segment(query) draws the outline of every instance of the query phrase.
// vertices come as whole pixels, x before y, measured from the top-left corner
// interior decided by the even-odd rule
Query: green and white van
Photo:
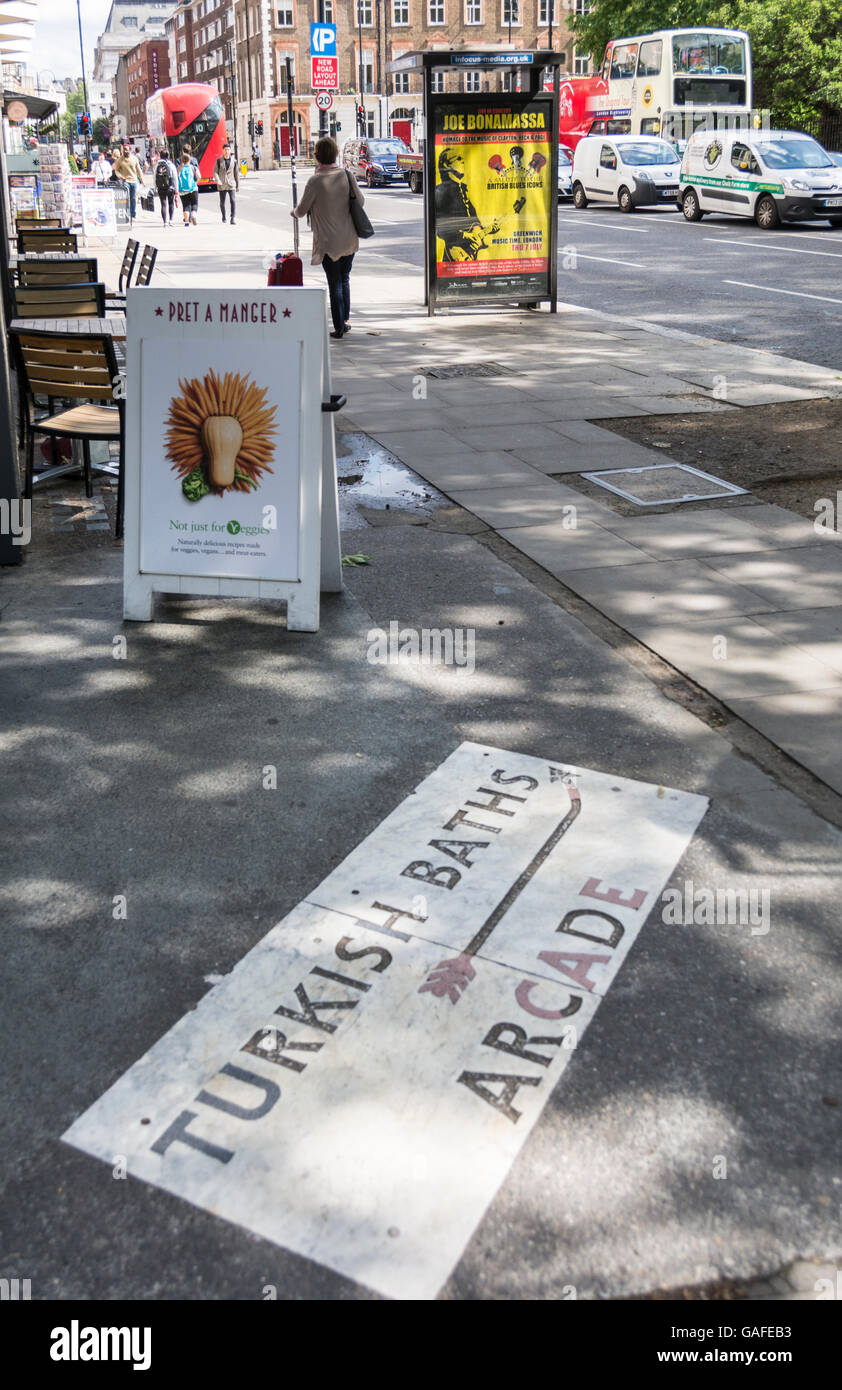
[[[807,135],[789,131],[699,131],[690,136],[681,163],[679,201],[686,221],[698,221],[705,212],[753,218],[762,229],[774,229],[783,220],[828,219],[833,225],[842,225],[842,171],[817,142]]]

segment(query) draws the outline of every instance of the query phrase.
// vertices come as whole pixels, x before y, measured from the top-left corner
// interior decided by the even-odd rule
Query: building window
[[[322,0],[323,10],[320,12],[319,0],[316,0],[315,11],[315,22],[334,23],[334,13],[333,0]]]
[[[482,22],[482,0],[466,0],[465,11],[465,21],[466,25],[480,25]]]
[[[186,78],[188,74],[188,66],[186,62],[182,62],[179,66],[179,74],[182,79]]]
[[[443,93],[446,89],[446,74],[442,71],[434,69],[431,73],[431,91],[434,93]]]
[[[357,26],[368,27],[372,26],[373,20],[372,15],[373,7],[372,0],[357,0]]]
[[[575,0],[575,14],[582,16],[590,13],[593,7],[591,0]]]
[[[394,75],[394,93],[409,93],[410,89],[410,74],[406,72],[400,73]]]
[[[510,25],[517,26],[521,25],[520,0],[502,0],[502,24],[504,28]]]
[[[464,74],[464,88],[465,92],[477,92],[481,91],[481,73],[478,71],[469,71]]]
[[[399,27],[408,26],[410,22],[409,9],[409,0],[393,0],[393,27]]]
[[[574,75],[589,75],[591,70],[589,55],[579,55],[574,49],[573,62],[573,71]]]
[[[445,24],[445,0],[428,0],[428,21],[431,26],[441,26]]]
[[[277,27],[294,27],[294,16],[292,4],[277,7]]]
[[[546,25],[550,23],[557,24],[556,0],[539,0],[539,25]]]
[[[374,67],[372,55],[364,55],[363,64],[363,74],[364,92],[371,95],[374,91]]]

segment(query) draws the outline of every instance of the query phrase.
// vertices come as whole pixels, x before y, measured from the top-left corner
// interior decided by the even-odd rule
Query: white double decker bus
[[[748,33],[738,30],[701,27],[667,30],[609,41],[600,70],[591,76],[567,79],[561,86],[560,140],[572,148],[586,134],[657,134],[671,140],[686,140],[697,128],[745,128],[753,124],[751,50]]]

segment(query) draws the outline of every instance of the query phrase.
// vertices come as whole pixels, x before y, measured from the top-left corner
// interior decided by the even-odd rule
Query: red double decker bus
[[[183,148],[188,144],[199,163],[199,187],[211,187],[214,183],[213,171],[216,160],[221,154],[226,138],[226,127],[223,106],[216,88],[207,84],[185,83],[157,90],[146,102],[147,126],[152,142],[159,148],[166,146],[174,162],[178,165]]]

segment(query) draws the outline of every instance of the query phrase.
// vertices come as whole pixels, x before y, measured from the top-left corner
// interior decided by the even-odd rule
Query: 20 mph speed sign
[[[326,91],[319,91],[316,97],[316,105],[319,110],[328,110],[332,105],[333,98],[330,92]]]

